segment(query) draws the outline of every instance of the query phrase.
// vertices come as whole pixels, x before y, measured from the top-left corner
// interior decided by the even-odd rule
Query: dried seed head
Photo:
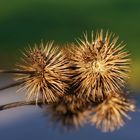
[[[105,37],[103,37],[103,33],[102,30],[99,34],[97,33],[95,39],[92,32],[92,36],[91,41],[89,41],[87,35],[85,35],[85,40],[81,40],[79,41],[77,47],[76,45],[72,45],[71,47],[67,49],[69,58],[73,64],[76,68],[75,73],[75,80],[74,78],[75,85],[79,85],[76,92],[81,94],[83,96],[91,97],[92,95],[93,100],[102,100],[108,96],[110,92],[108,91],[119,92],[120,92],[123,85],[124,87],[125,83],[125,82],[128,77],[129,68],[129,64],[130,60],[126,57],[128,57],[128,53],[124,50],[124,46],[121,42],[120,44],[117,43],[118,37],[114,37],[114,35],[106,33]]]
[[[51,121],[53,124],[57,124],[61,126],[64,130],[69,130],[78,129],[78,128],[83,126],[87,121],[88,115],[89,117],[89,112],[87,108],[88,108],[87,103],[85,103],[85,100],[77,98],[76,96],[72,95],[66,95],[56,103],[52,104],[48,106],[47,107],[46,114],[48,115],[49,113],[49,117]]]
[[[116,129],[118,129],[124,125],[125,123],[124,118],[131,119],[128,115],[127,113],[131,111],[135,111],[135,105],[133,101],[125,98],[121,95],[119,95],[115,94],[117,95],[112,95],[107,98],[104,102],[97,106],[97,107],[94,111],[94,112],[91,116],[91,123],[95,125],[96,127],[100,129],[104,132],[113,131]]]
[[[47,43],[45,47],[42,42],[39,46],[36,45],[33,49],[31,48],[27,49],[25,54],[24,52],[24,58],[22,58],[22,60],[23,64],[18,64],[18,69],[24,71],[31,71],[31,74],[18,74],[17,79],[18,80],[22,80],[25,82],[21,85],[21,89],[26,89],[27,91],[27,98],[30,100],[36,100],[36,102],[41,99],[44,103],[55,102],[59,97],[64,95],[64,92],[67,87],[67,83],[66,83],[69,79],[69,64],[66,58],[64,57],[62,53],[57,47],[53,47],[53,43]]]

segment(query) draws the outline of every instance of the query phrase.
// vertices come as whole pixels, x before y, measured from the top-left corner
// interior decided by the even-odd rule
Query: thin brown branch
[[[0,111],[7,110],[8,109],[15,108],[23,106],[32,105],[36,105],[36,101],[18,101],[20,102],[15,102],[2,105],[0,105]],[[42,104],[43,106],[43,102],[42,101],[38,101],[37,105],[41,106]]]
[[[32,74],[36,71],[29,71],[17,70],[0,70],[0,73],[9,73],[22,74]]]
[[[18,82],[12,83],[8,85],[1,87],[0,86],[0,91],[13,87],[20,85],[23,83],[24,83],[24,81],[20,81]]]

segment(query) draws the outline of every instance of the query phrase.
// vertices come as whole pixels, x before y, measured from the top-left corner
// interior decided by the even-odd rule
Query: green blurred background
[[[140,89],[139,82],[140,84],[140,48],[139,50],[140,44],[140,0],[68,0],[7,0],[0,0],[0,68],[9,68],[13,67],[16,62],[19,58],[21,54],[19,50],[21,50],[29,44],[34,46],[34,43],[40,43],[41,39],[44,42],[51,40],[55,40],[56,44],[64,44],[69,42],[73,42],[75,38],[81,37],[84,31],[88,31],[89,33],[93,30],[95,31],[100,29],[109,30],[115,33],[120,36],[120,40],[124,40],[127,44],[127,49],[130,51],[132,60],[132,71],[131,76],[130,83],[134,89]]]

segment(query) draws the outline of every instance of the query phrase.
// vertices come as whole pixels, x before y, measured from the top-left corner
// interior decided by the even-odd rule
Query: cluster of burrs
[[[129,98],[127,94],[124,93],[124,91],[128,77],[130,64],[129,54],[124,49],[125,46],[122,42],[118,44],[118,38],[113,34],[108,32],[104,35],[102,29],[99,33],[98,31],[95,36],[92,32],[91,37],[89,40],[87,34],[84,34],[84,39],[80,39],[75,43],[69,44],[63,47],[56,46],[52,42],[45,45],[42,42],[38,47],[36,44],[34,48],[29,47],[23,54],[23,57],[17,66],[15,70],[9,71],[1,70],[1,73],[9,73],[7,72],[15,73],[17,83],[14,83],[13,86],[19,85],[24,92],[25,92],[27,97],[27,101],[35,101],[35,104],[41,104],[44,106],[46,114],[48,115],[50,119],[53,124],[58,124],[64,128],[71,130],[76,127],[76,129],[85,124],[88,123],[92,124],[99,128],[104,132],[113,131],[119,128],[124,125],[125,121],[124,119],[126,118],[130,119],[127,112],[135,111],[135,105],[133,100]]]

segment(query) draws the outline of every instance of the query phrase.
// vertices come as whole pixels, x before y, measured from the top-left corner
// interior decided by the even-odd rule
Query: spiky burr
[[[67,95],[63,97],[57,102],[53,104],[47,106],[46,110],[45,108],[46,115],[49,115],[50,122],[51,122],[56,125],[56,123],[58,127],[59,126],[65,130],[69,131],[77,129],[83,126],[87,122],[89,115],[89,111],[88,109],[89,105],[86,101],[86,100],[78,98],[74,95],[70,94],[72,95]]]
[[[22,54],[24,55],[21,62],[19,62],[17,70],[22,71],[28,71],[28,73],[24,73],[24,74],[21,73],[16,76],[16,80],[20,81],[24,81],[21,85],[21,89],[25,89],[26,91],[27,99],[32,100],[36,100],[36,104],[40,99],[45,103],[50,103],[55,102],[59,99],[58,98],[63,96],[68,85],[67,86],[67,82],[69,79],[69,71],[68,66],[69,68],[69,63],[57,46],[54,46],[53,43],[47,43],[45,46],[42,42],[39,46],[35,45],[35,47],[26,49],[26,52]]]
[[[91,114],[91,118],[90,120],[91,124],[95,125],[96,127],[100,129],[104,132],[111,132],[115,130],[120,128],[121,127],[125,124],[125,118],[129,119],[129,120],[131,119],[129,115],[128,114],[129,112],[133,112],[137,109],[135,109],[135,104],[133,100],[132,99],[128,99],[122,95],[112,93],[111,95],[107,97],[107,99],[103,101],[104,102],[100,104],[93,110],[93,114]]]
[[[111,92],[112,91],[118,93],[116,92],[121,92],[122,87],[125,86],[126,80],[129,77],[128,74],[130,70],[129,63],[130,65],[130,59],[127,57],[129,56],[128,52],[124,50],[125,45],[123,45],[122,41],[121,43],[117,43],[118,41],[118,37],[116,37],[111,33],[106,33],[104,38],[103,34],[103,33],[102,29],[100,33],[97,32],[95,38],[93,32],[91,35],[91,42],[88,38],[87,34],[85,34],[85,40],[80,39],[80,40],[77,45],[75,44],[70,45],[68,48],[64,49],[68,58],[69,58],[71,62],[75,68],[74,71],[75,75],[74,79],[74,83],[77,87],[76,93],[80,94],[79,95],[79,96],[83,96],[88,98],[92,98],[94,101],[99,100],[104,100]]]

